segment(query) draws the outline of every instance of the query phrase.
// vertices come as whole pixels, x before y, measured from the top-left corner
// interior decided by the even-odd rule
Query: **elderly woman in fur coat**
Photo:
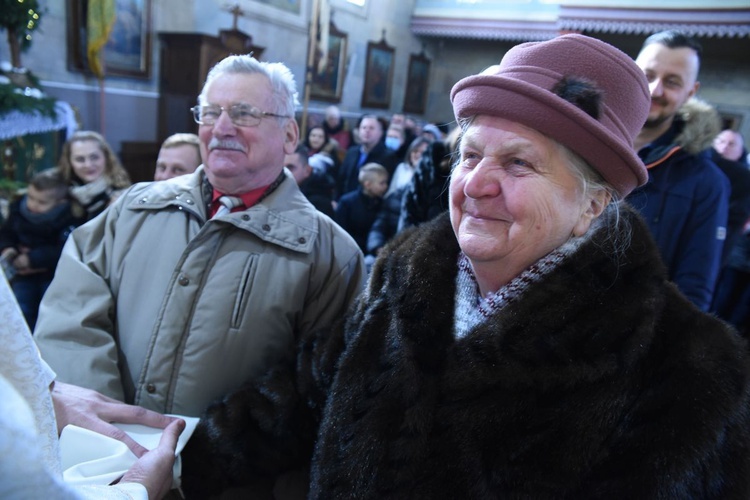
[[[360,300],[341,328],[300,339],[297,357],[211,406],[184,454],[185,490],[196,497],[301,467],[310,466],[309,497],[317,499],[382,498],[664,498],[749,498],[750,466],[748,359],[743,341],[727,325],[695,308],[669,281],[645,223],[620,200],[648,178],[631,145],[646,117],[650,101],[646,80],[628,56],[602,42],[580,35],[565,35],[546,42],[522,44],[510,50],[499,65],[457,82],[450,95],[463,134],[450,185],[450,213],[398,237],[383,250]]]

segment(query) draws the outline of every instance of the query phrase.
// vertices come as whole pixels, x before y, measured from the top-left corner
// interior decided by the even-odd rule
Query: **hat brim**
[[[506,77],[501,74],[490,75],[478,75],[464,78],[455,85],[451,93],[451,99],[457,119],[481,115],[497,116],[521,124],[537,131],[564,145],[583,158],[623,197],[647,181],[647,174],[642,162],[633,149],[625,146],[601,123],[577,107],[549,91],[515,78]]]

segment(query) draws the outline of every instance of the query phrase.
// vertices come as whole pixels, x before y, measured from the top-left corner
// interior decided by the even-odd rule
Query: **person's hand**
[[[4,249],[0,255],[1,256],[7,260],[8,262],[12,262],[18,254],[18,252],[15,248],[11,247],[9,247]]]
[[[149,500],[163,498],[171,488],[173,479],[173,467],[175,459],[175,450],[179,436],[185,427],[185,420],[176,419],[167,426],[162,435],[158,447],[144,454],[120,479],[120,483],[132,482],[139,483],[146,487]]]
[[[20,253],[13,261],[13,265],[20,271],[29,269],[30,265],[30,260],[28,254],[24,253]]]
[[[123,431],[111,424],[115,422],[133,424],[140,424],[156,428],[163,429],[178,419],[136,406],[129,405],[103,395],[95,391],[76,386],[55,381],[51,391],[59,433],[66,425],[71,424],[97,432],[125,443],[132,452],[138,457],[144,455],[148,450],[139,444]]]
[[[19,275],[30,275],[43,273],[48,270],[45,268],[32,268],[28,252],[22,249],[20,254],[17,255],[12,262],[17,271]]]

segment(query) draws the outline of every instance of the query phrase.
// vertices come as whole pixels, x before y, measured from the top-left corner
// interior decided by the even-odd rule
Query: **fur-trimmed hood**
[[[721,130],[721,122],[719,114],[714,107],[707,102],[699,98],[693,97],[681,107],[678,113],[679,118],[684,124],[683,128],[677,137],[675,142],[684,148],[686,152],[693,154],[697,154],[711,147],[714,139]]]

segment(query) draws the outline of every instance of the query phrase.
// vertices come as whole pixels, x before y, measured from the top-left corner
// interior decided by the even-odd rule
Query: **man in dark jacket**
[[[745,223],[750,215],[750,170],[745,160],[742,136],[738,132],[731,130],[724,130],[713,140],[712,159],[729,180],[731,190],[729,200],[729,214],[727,228],[727,238],[724,246],[723,261],[725,263],[732,249],[741,237]]]
[[[643,215],[656,240],[661,256],[668,268],[668,276],[690,300],[703,310],[709,310],[720,266],[727,225],[729,190],[728,180],[710,159],[708,150],[718,130],[718,116],[711,107],[693,98],[699,87],[698,76],[701,47],[696,41],[676,31],[664,31],[646,39],[635,63],[643,70],[649,83],[651,106],[648,117],[634,145],[648,169],[649,179],[646,185],[634,191],[628,199]]]
[[[721,273],[717,283],[712,310],[719,317],[734,325],[739,332],[748,338],[750,311],[750,172],[746,160],[747,152],[744,148],[742,135],[732,130],[724,130],[713,140],[712,159],[728,178],[731,186],[727,239],[724,248]]]
[[[294,153],[285,156],[285,165],[292,174],[300,189],[305,196],[315,207],[319,211],[332,218],[334,217],[333,197],[334,189],[334,181],[332,177],[324,171],[313,169],[309,162],[308,149],[303,145],[299,145]]]
[[[357,128],[360,144],[349,148],[336,176],[336,200],[340,199],[343,195],[359,188],[359,171],[362,166],[369,163],[377,163],[385,167],[390,178],[395,170],[397,159],[393,152],[386,147],[383,140],[384,128],[380,120],[374,115],[363,115]]]

